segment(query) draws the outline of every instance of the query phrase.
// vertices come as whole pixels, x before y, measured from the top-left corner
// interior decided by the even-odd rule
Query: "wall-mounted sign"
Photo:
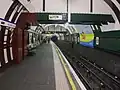
[[[49,20],[62,20],[62,15],[49,15]]]
[[[17,27],[16,26],[16,25],[10,22],[0,18],[0,24],[1,26],[5,26],[13,28]]]

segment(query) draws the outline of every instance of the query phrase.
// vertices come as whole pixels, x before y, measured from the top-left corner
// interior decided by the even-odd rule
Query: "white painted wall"
[[[46,0],[46,12],[66,12],[67,10],[66,4],[67,0]]]
[[[115,20],[115,24],[112,24],[102,27],[103,30],[107,30],[120,29],[120,25],[118,21],[116,16],[110,7],[104,2],[102,1],[104,0],[92,0],[94,1],[93,6],[93,12],[96,13],[108,13],[113,15],[111,16],[113,16]],[[111,0],[114,1],[115,4],[118,5],[119,9],[120,8],[119,4],[115,1],[117,0]]]
[[[13,1],[11,0],[2,0],[0,4],[0,18],[4,18],[7,12]]]
[[[88,34],[92,34],[93,32],[90,26],[91,25],[75,25],[75,27],[78,31],[78,33],[82,33],[83,32]]]
[[[0,18],[4,18],[8,10],[12,4],[14,2],[11,0],[2,0],[0,4]],[[34,12],[35,11],[35,7],[31,4],[36,3],[38,2],[28,3],[27,0],[19,0],[29,11]],[[39,7],[37,5],[38,8],[36,8],[36,11]],[[40,1],[38,0],[33,0],[36,1]]]
[[[34,0],[31,0],[31,2],[29,2],[26,0],[19,0],[19,2],[23,4],[30,12],[34,12],[35,10],[35,8],[32,4],[32,3]],[[37,1],[39,0],[36,0]]]
[[[44,1],[46,2],[46,12],[66,12],[67,10],[67,0],[48,0]],[[70,5],[69,6],[71,12],[89,12],[90,11],[89,8],[90,0],[68,0]],[[42,12],[43,7],[42,3],[43,5],[43,0],[31,0],[31,4],[35,7],[35,12]],[[22,0],[20,1],[24,1],[26,0]]]
[[[55,29],[56,29],[56,31],[65,31],[67,30],[63,27],[58,25]],[[61,29],[62,29],[63,30],[61,30]]]
[[[56,25],[56,28],[55,25],[51,25],[47,27],[46,26],[45,30],[48,31],[48,27],[49,27],[49,31],[55,31],[53,30],[57,31],[61,31],[61,27],[62,29],[62,31],[66,31],[66,29],[62,26]],[[62,25],[62,24],[61,23],[61,25]]]
[[[35,12],[41,12],[43,8],[43,0],[32,0],[31,3],[35,9]]]
[[[90,8],[90,0],[69,0],[70,2],[70,12],[89,12],[90,11],[89,6]]]
[[[37,26],[31,26],[29,27],[33,30],[35,30]]]

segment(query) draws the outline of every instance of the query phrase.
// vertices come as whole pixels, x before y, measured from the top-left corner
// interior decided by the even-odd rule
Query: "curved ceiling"
[[[77,29],[76,29],[73,24],[72,26],[65,24],[47,24],[42,26],[44,27],[42,28],[46,29],[46,28],[54,25],[56,28],[58,26],[63,28],[69,32],[70,34],[74,33],[78,33]]]

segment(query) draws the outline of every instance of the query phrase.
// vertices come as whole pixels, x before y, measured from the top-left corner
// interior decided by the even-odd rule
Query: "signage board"
[[[5,26],[13,28],[17,27],[16,26],[15,24],[5,20],[0,18],[0,24],[1,26]]]
[[[49,20],[62,20],[62,15],[49,15]]]

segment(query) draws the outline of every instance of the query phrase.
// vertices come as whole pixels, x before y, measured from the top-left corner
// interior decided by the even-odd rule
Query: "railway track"
[[[88,90],[120,90],[120,80],[116,77],[114,77],[110,74],[106,72],[105,71],[103,68],[99,68],[96,64],[91,62],[87,59],[84,57],[80,55],[80,57],[73,56],[70,52],[63,51],[64,54],[69,61],[70,63],[73,67],[80,78],[83,82],[85,86],[86,86]]]

